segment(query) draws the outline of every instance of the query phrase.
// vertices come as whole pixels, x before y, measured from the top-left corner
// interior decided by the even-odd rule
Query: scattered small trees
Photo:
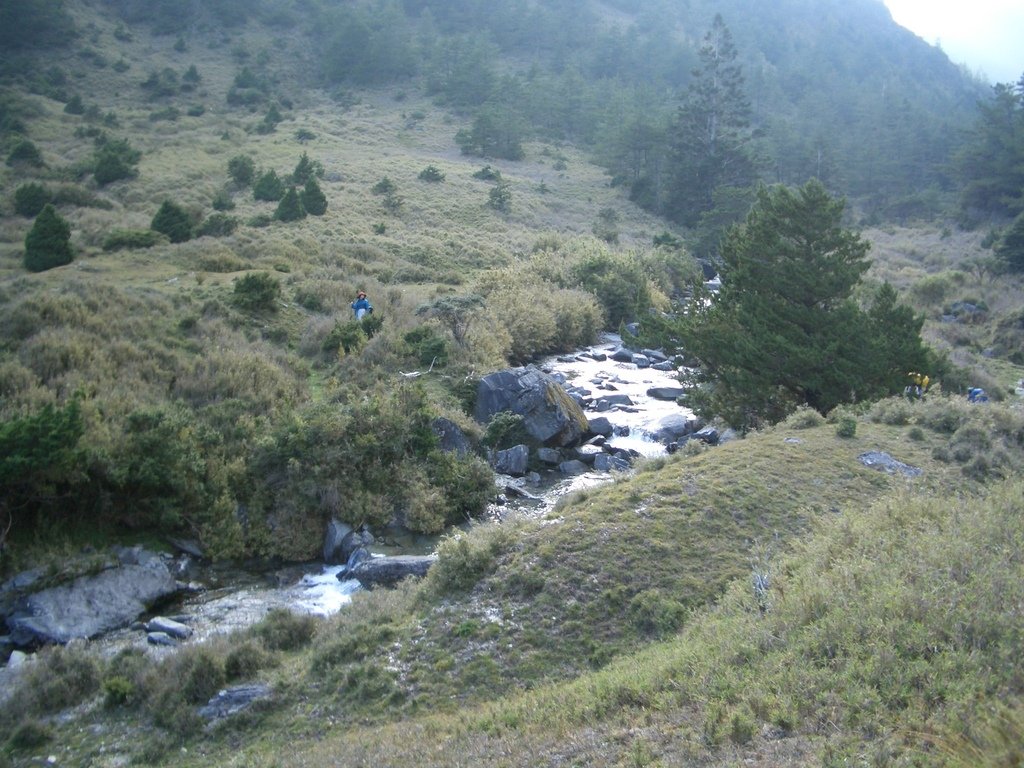
[[[44,207],[25,238],[24,266],[32,272],[38,272],[71,263],[74,257],[74,252],[70,242],[70,225],[57,212],[53,205],[48,203]]]

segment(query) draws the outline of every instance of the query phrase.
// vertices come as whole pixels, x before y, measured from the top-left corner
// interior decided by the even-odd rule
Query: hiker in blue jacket
[[[369,313],[372,314],[373,309],[367,298],[367,294],[361,290],[357,294],[356,300],[351,305],[356,320],[361,320],[365,314]]]

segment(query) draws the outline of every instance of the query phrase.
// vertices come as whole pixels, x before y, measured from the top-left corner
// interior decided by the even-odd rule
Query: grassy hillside
[[[698,448],[642,465],[629,478],[570,497],[544,518],[476,526],[443,542],[439,562],[425,581],[357,595],[352,606],[327,622],[275,613],[251,631],[157,658],[131,651],[107,660],[77,646],[48,650],[3,687],[0,764],[33,765],[53,754],[60,765],[632,765],[1019,765],[1021,736],[1021,486],[1024,416],[1012,387],[1024,375],[1019,281],[991,272],[983,234],[931,228],[878,227],[865,233],[875,247],[870,281],[890,280],[927,319],[924,333],[959,365],[922,403],[891,400],[842,409],[828,418],[800,410],[783,424],[709,451]],[[528,143],[522,162],[461,156],[453,137],[469,118],[437,105],[417,86],[329,92],[297,88],[312,52],[299,34],[252,25],[230,31],[197,30],[182,41],[124,25],[100,6],[71,4],[82,37],[44,59],[9,62],[4,97],[46,164],[0,166],[0,421],[23,426],[78,403],[82,435],[52,462],[64,473],[38,476],[38,513],[14,520],[0,563],[5,573],[77,552],[85,544],[175,529],[197,534],[215,551],[308,556],[326,514],[431,512],[439,467],[473,485],[448,465],[422,464],[397,450],[413,440],[400,424],[443,413],[480,436],[462,408],[473,376],[593,334],[614,307],[570,280],[580,263],[607,265],[616,279],[638,278],[659,308],[695,268],[683,248],[653,249],[666,224],[634,207],[585,153],[568,144]],[[234,157],[287,177],[304,154],[322,165],[327,214],[285,224],[227,171]],[[37,274],[25,271],[20,256],[32,219],[14,213],[14,193],[28,182],[43,184],[72,228],[75,262]],[[237,229],[224,236],[107,251],[104,245],[116,230],[144,231],[166,198],[181,204],[200,222],[230,199]],[[272,696],[241,715],[207,729],[195,709],[228,684],[268,684]],[[99,131],[142,151],[137,177],[100,186],[89,169]],[[273,131],[263,132],[270,101],[231,107],[226,97],[245,67],[289,104]],[[369,486],[345,495],[357,458],[394,450],[393,497]],[[346,351],[339,341],[356,288],[366,288],[384,325]],[[484,300],[461,340],[423,305],[472,294]],[[248,275],[269,275],[281,289],[268,305],[240,302],[238,287]],[[924,472],[913,479],[863,466],[858,456],[880,450]],[[510,186],[507,211],[491,205],[496,179],[478,178],[485,164]],[[272,530],[238,524],[239,507],[285,523]],[[993,397],[987,406],[967,406],[961,391],[980,383]],[[448,358],[412,384],[401,373],[427,369],[443,349]],[[178,86],[154,98],[151,75]],[[75,93],[83,98],[83,115],[64,111]],[[201,80],[188,90],[180,87],[193,64]]]

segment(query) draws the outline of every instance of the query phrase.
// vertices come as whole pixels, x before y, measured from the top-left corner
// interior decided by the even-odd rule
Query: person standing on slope
[[[351,305],[356,320],[361,320],[365,314],[372,314],[373,309],[367,298],[367,294],[361,290],[357,294],[356,300]]]

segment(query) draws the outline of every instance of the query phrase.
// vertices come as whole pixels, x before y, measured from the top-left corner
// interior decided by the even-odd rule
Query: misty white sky
[[[989,82],[1016,82],[1024,72],[1024,0],[884,0],[895,21],[913,32],[930,44],[939,44],[953,62],[966,64],[970,71],[984,75]]]

